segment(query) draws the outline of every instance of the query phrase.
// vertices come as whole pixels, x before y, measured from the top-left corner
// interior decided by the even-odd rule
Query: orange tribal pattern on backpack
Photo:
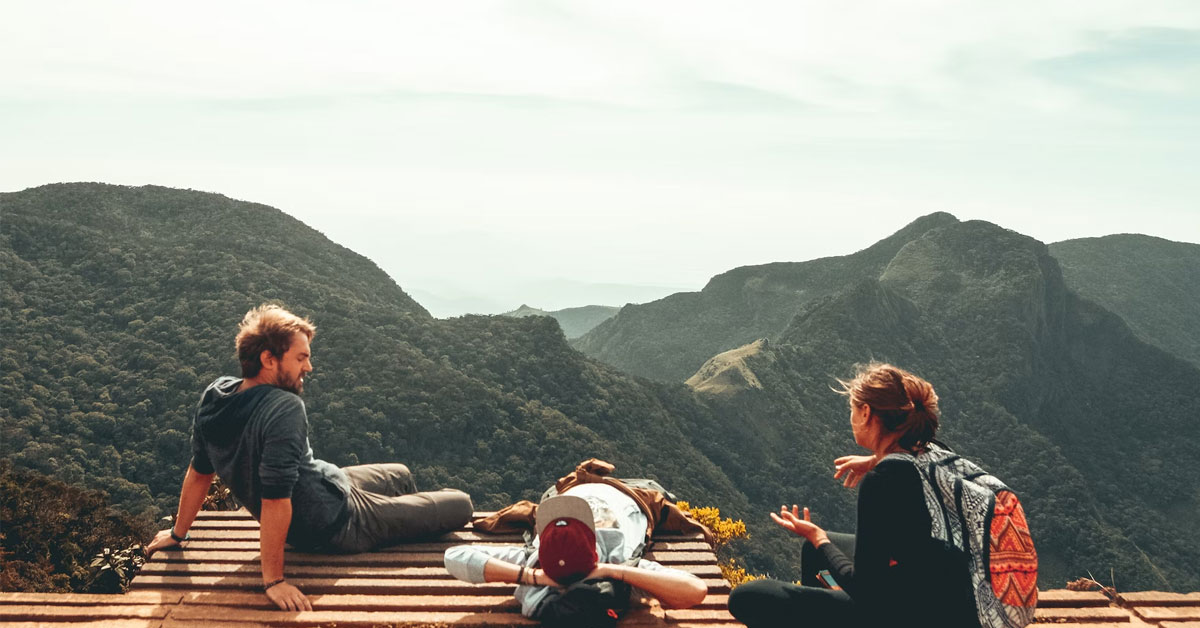
[[[990,529],[989,572],[995,597],[1007,606],[1035,608],[1037,600],[1037,556],[1023,509],[1016,495],[1010,491],[997,492]]]
[[[931,536],[964,552],[967,557],[980,625],[984,628],[1021,628],[1032,623],[1037,602],[1037,555],[1023,509],[1017,496],[1004,483],[975,464],[944,448],[931,444],[928,450],[918,455],[894,453],[886,457],[907,460],[916,466],[921,475],[926,504],[931,516]]]

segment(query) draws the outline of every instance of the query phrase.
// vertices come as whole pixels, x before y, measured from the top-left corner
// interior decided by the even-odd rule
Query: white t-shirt
[[[647,528],[647,518],[635,501],[619,490],[603,483],[586,483],[569,488],[563,493],[585,498],[595,514],[609,512],[613,515],[616,527],[596,527],[597,555],[601,563],[625,564],[644,541]],[[484,582],[484,566],[490,558],[533,568],[537,565],[539,539],[534,538],[533,544],[535,551],[528,553],[524,546],[481,546],[461,545],[446,549],[444,556],[445,566],[451,575],[460,580],[476,584]],[[521,603],[522,613],[529,618],[550,591],[549,586],[518,585],[513,596]],[[638,568],[656,571],[677,571],[645,559],[639,559],[636,564]],[[635,589],[634,598],[646,594]]]

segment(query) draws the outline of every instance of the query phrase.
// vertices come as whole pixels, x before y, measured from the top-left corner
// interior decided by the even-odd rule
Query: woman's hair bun
[[[835,389],[838,393],[848,396],[852,405],[859,406],[865,403],[871,407],[872,414],[878,417],[890,432],[903,432],[899,442],[901,447],[912,450],[924,447],[935,437],[939,424],[938,396],[929,382],[905,370],[886,363],[873,362],[863,365],[857,365],[855,377],[850,380],[838,380],[842,389]]]

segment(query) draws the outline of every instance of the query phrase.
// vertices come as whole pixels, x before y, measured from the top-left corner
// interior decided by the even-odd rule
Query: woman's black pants
[[[750,628],[798,627],[802,626],[850,628],[867,624],[862,611],[844,591],[823,588],[815,574],[830,567],[821,553],[805,540],[801,557],[801,585],[775,580],[756,580],[744,584],[731,591],[728,604],[731,614]],[[828,532],[830,540],[853,561],[854,535]]]

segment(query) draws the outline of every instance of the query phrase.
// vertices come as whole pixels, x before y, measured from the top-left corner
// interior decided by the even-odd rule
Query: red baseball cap
[[[557,583],[565,585],[578,581],[594,570],[598,562],[593,516],[585,499],[568,495],[561,495],[549,499],[539,505],[536,520],[536,526],[539,537],[539,563],[544,572]]]

